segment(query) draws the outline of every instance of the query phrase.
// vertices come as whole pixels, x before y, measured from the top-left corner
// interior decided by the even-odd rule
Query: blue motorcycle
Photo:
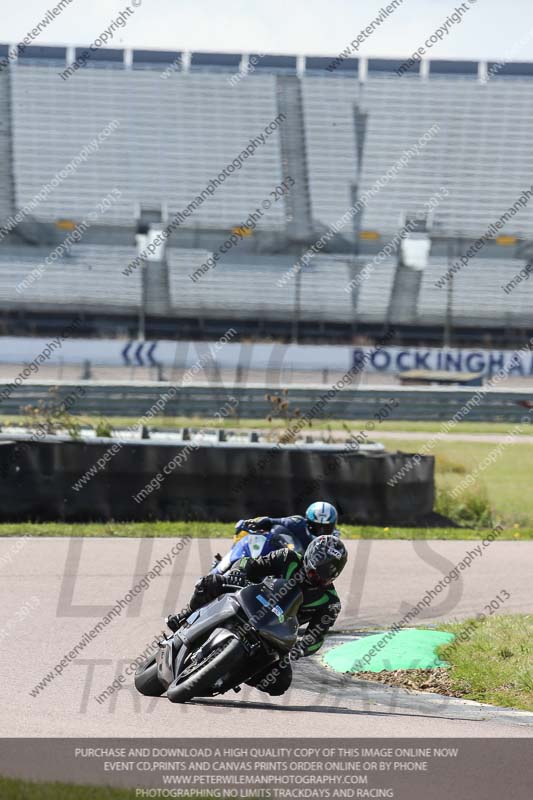
[[[306,547],[282,525],[276,525],[269,531],[241,531],[235,535],[231,550],[223,558],[220,554],[216,554],[213,566],[211,570],[211,574],[223,574],[231,570],[232,566],[243,557],[249,557],[256,558],[260,556],[265,556],[274,551],[284,547],[294,550],[303,555]]]

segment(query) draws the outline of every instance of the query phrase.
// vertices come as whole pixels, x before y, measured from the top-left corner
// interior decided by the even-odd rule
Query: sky
[[[56,17],[33,43],[87,45],[108,28],[119,12],[129,4],[133,12],[124,27],[118,28],[107,46],[124,47],[235,52],[262,52],[319,55],[337,55],[363,30],[390,0],[71,0],[71,4]],[[448,58],[533,61],[533,0],[465,0],[470,6],[459,24],[454,25],[431,50],[431,58]],[[359,48],[358,54],[370,57],[406,57],[416,50],[462,3],[457,0],[404,0]],[[2,0],[2,28],[0,42],[17,43],[57,4],[57,0]]]

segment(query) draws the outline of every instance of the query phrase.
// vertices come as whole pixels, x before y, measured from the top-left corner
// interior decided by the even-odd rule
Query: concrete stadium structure
[[[438,341],[455,329],[456,341],[481,340],[481,328],[495,342],[513,342],[531,329],[532,290],[526,272],[533,233],[533,160],[528,137],[533,125],[533,63],[488,64],[483,62],[427,61],[400,75],[401,61],[345,58],[331,70],[332,59],[312,57],[116,50],[96,50],[82,70],[68,70],[83,48],[32,46],[0,72],[0,311],[7,329],[23,331],[48,324],[52,313],[61,317],[68,305],[84,311],[87,331],[149,329],[153,335],[211,335],[239,315],[245,332],[306,339],[345,339],[359,333],[373,335],[393,325],[406,340]],[[413,268],[399,257],[408,214],[426,216],[432,249],[425,269]],[[135,257],[135,232],[155,220],[168,234],[168,249],[127,272]],[[45,261],[73,227],[84,225],[78,240]],[[194,281],[192,275],[216,254],[219,262]],[[462,255],[465,262],[445,281],[439,280]],[[502,289],[520,273],[525,278],[507,294]],[[43,277],[27,286],[23,282],[36,267]],[[483,241],[474,259],[463,255],[477,241]],[[275,193],[289,176],[294,185]]]

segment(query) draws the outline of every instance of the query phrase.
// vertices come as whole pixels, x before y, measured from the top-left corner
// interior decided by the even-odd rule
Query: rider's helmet
[[[307,509],[305,515],[308,531],[312,536],[329,535],[334,533],[338,517],[338,513],[334,506],[327,502],[319,501],[311,504]]]
[[[347,551],[345,545],[338,537],[330,535],[322,535],[315,538],[308,547],[303,558],[303,563],[306,575],[309,581],[315,585],[326,586],[332,583],[342,571],[347,561]]]

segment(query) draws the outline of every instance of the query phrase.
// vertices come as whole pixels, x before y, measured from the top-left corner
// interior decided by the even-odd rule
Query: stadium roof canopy
[[[66,47],[41,46],[31,45],[20,52],[18,58],[22,60],[32,59],[45,60],[64,61],[66,57],[67,49]]]
[[[381,72],[388,72],[395,73],[405,62],[399,59],[368,59],[368,73]],[[418,73],[420,70],[420,62],[418,62],[411,66],[408,71],[412,73]]]
[[[457,75],[467,75],[478,76],[478,62],[474,61],[446,60],[436,60],[434,61],[430,61],[430,75],[434,74]]]
[[[327,75],[333,75],[337,72],[346,73],[359,73],[359,58],[346,58],[341,60],[333,59],[329,57],[307,56],[305,62],[306,68],[306,72],[322,72]],[[334,65],[334,69],[326,69]]]
[[[510,62],[506,63],[496,62],[488,62],[488,69],[490,74],[494,73],[501,76],[533,76],[533,62]]]
[[[166,64],[181,63],[182,53],[178,51],[154,50],[133,50],[132,62],[134,67],[138,64],[142,64],[148,66],[152,65],[159,67]]]
[[[163,65],[174,64],[176,71],[237,71],[248,62],[252,67],[251,74],[279,73],[296,74],[299,64],[297,55],[271,54],[251,54],[193,51],[184,60],[182,51],[99,48],[92,51],[87,66],[109,66],[139,69],[159,68]],[[395,73],[401,65],[406,63],[405,59],[361,58],[342,57],[338,56],[307,56],[300,60],[300,68],[306,73],[327,76],[353,76],[361,74],[361,62],[366,62],[368,75],[383,75]],[[89,47],[47,46],[32,45],[19,52],[18,59],[21,64],[39,63],[43,65],[56,66],[58,62],[66,64],[71,57],[78,58]],[[428,60],[429,76],[450,75],[478,77],[480,61],[470,60]],[[486,66],[491,78],[533,77],[533,62],[498,62],[488,61]],[[16,49],[16,45],[0,44],[0,58],[5,57],[12,51]],[[409,72],[413,77],[421,74],[420,62],[409,65]]]
[[[228,68],[234,70],[238,69],[242,60],[242,54],[224,53],[202,52],[193,52],[191,55],[191,60],[190,64],[192,69],[200,67]]]

